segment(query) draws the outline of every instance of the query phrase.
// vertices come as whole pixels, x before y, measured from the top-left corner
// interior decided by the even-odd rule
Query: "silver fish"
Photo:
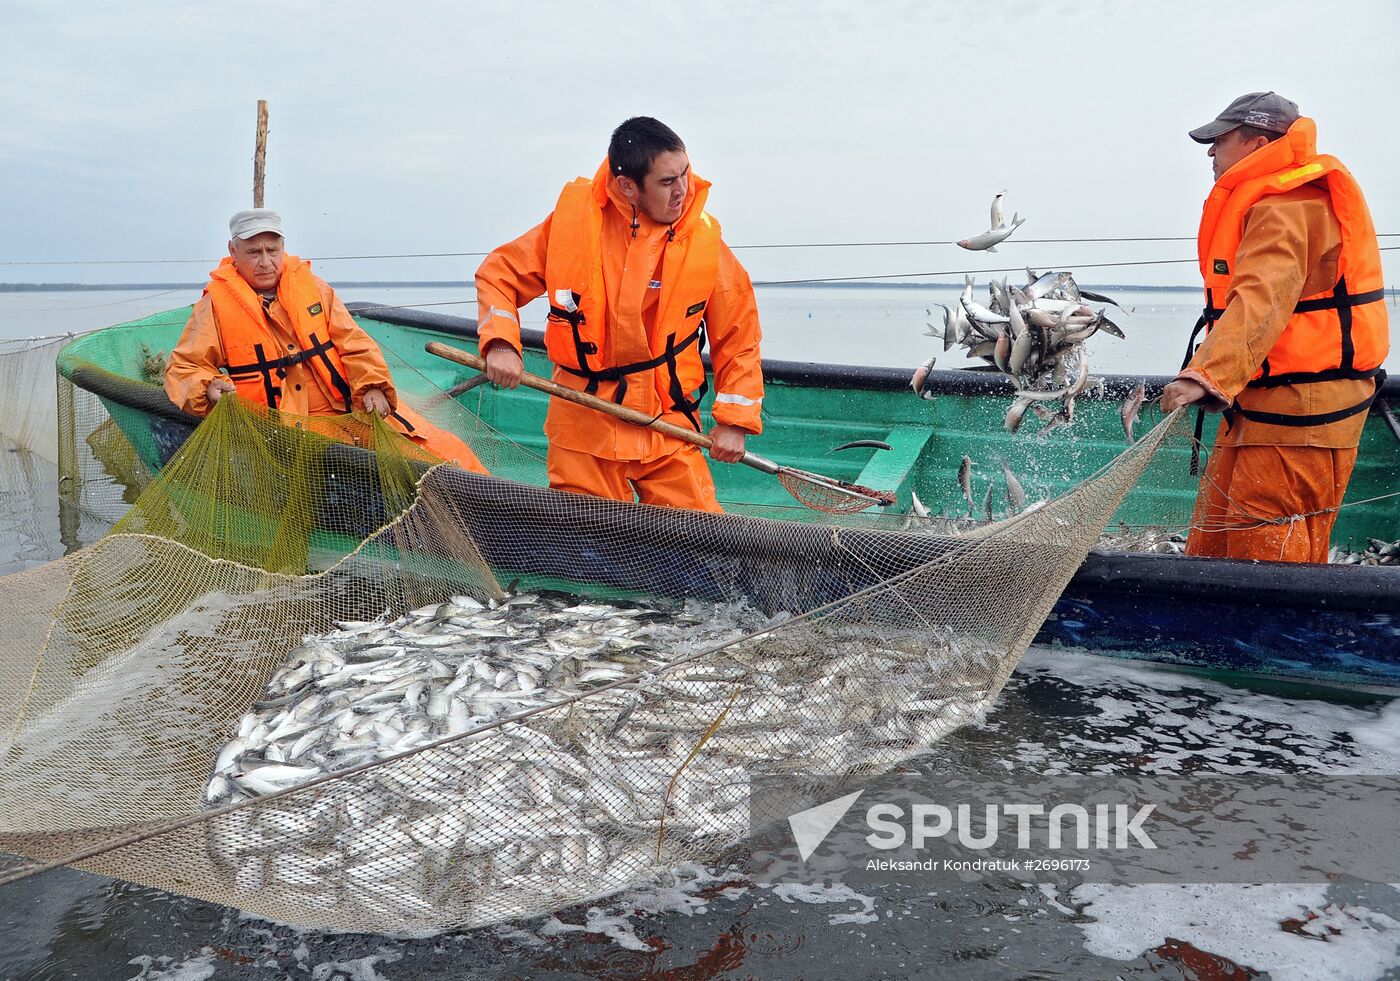
[[[1135,441],[1133,429],[1145,399],[1145,382],[1140,382],[1138,385],[1120,407],[1120,414],[1126,438],[1130,443]]]
[[[973,499],[971,483],[971,473],[973,462],[969,456],[964,455],[961,460],[958,475],[958,483],[968,503],[970,510],[975,507]]]
[[[1014,214],[1011,224],[995,229],[990,229],[978,235],[956,242],[957,245],[967,250],[997,252],[996,246],[1007,239],[1026,220]]]
[[[932,393],[925,390],[924,385],[935,364],[936,358],[931,355],[923,364],[916,368],[911,378],[911,388],[923,398],[929,399],[933,397]]]
[[[1034,403],[1030,399],[1016,398],[1008,410],[1005,419],[1005,430],[1010,433],[1015,433],[1021,424],[1026,412]]]
[[[1001,468],[1005,483],[1008,503],[1013,511],[1019,511],[1025,506],[1026,496],[1024,489],[1007,464],[1002,463]]]
[[[1002,315],[975,301],[964,299],[960,302],[970,321],[974,326],[990,324],[1010,324],[1010,317]]]

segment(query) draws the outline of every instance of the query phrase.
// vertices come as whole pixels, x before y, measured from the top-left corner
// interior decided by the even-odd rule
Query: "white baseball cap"
[[[261,233],[270,232],[282,236],[281,217],[275,210],[259,208],[239,211],[230,218],[229,225],[231,235],[234,239],[245,240]]]

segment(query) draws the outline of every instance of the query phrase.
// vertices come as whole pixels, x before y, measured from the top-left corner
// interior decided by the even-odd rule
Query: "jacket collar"
[[[683,238],[689,235],[699,221],[711,186],[710,182],[698,176],[692,169],[681,214],[674,224],[676,238]],[[611,172],[610,161],[605,157],[593,179],[593,192],[595,201],[603,208],[610,201],[622,217],[630,224],[634,213],[632,205],[626,199]],[[647,234],[670,227],[653,221],[645,215],[637,212],[638,228]]]
[[[1266,176],[1300,165],[1316,156],[1316,123],[1309,117],[1298,117],[1284,136],[1261,147],[1239,161],[1219,178],[1215,186],[1229,191],[1247,181]]]
[[[225,256],[210,274],[211,280],[220,280],[241,291],[253,292],[252,288],[237,271],[230,256]],[[279,289],[302,265],[310,266],[297,256],[290,254],[284,254],[283,265],[278,284]]]

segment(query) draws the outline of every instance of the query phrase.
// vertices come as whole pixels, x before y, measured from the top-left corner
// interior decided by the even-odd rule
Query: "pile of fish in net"
[[[1100,539],[1100,547],[1121,551],[1144,552],[1179,555],[1186,554],[1187,534],[1185,530],[1174,530],[1161,526],[1130,526],[1124,523],[1105,530]],[[1358,551],[1342,546],[1333,546],[1329,552],[1328,563],[1379,566],[1400,566],[1400,541],[1388,542],[1372,538],[1365,549]]]
[[[208,853],[241,893],[296,890],[310,906],[335,908],[338,916],[424,918],[470,894],[482,924],[549,906],[553,878],[585,879],[602,896],[635,881],[659,859],[661,831],[693,847],[695,837],[732,846],[747,832],[749,780],[754,772],[818,772],[835,767],[881,766],[920,750],[976,715],[990,695],[1000,657],[992,649],[959,692],[933,686],[927,633],[905,644],[852,630],[840,649],[802,654],[784,646],[744,643],[679,668],[676,659],[740,637],[767,622],[747,605],[690,603],[678,608],[595,602],[540,592],[485,605],[462,595],[389,622],[345,623],[335,633],[307,638],[272,679],[218,755],[205,794],[211,807],[247,800],[474,730],[449,783],[439,768],[398,764],[368,771],[368,781],[332,781],[313,808],[246,807],[208,825]],[[557,710],[496,727],[490,723],[576,698],[565,716]],[[730,716],[697,745],[695,720]],[[946,654],[964,660],[970,647],[949,634]],[[686,778],[670,792],[681,767]]]
[[[1100,547],[1117,551],[1140,552],[1151,552],[1160,554],[1185,555],[1187,535],[1186,530],[1172,529],[1158,525],[1134,526],[1124,523],[1105,529],[1100,538]]]
[[[1386,542],[1380,539],[1370,538],[1367,548],[1353,553],[1350,548],[1334,547],[1329,550],[1329,562],[1336,564],[1371,565],[1376,566],[1400,566],[1400,540],[1393,542]]]
[[[989,282],[989,303],[985,305],[975,299],[973,278],[966,276],[964,290],[957,304],[944,307],[944,326],[940,329],[945,351],[962,344],[970,357],[983,359],[1006,375],[1016,387],[1016,398],[1006,416],[1006,430],[1016,432],[1029,410],[1044,421],[1044,433],[1073,422],[1075,399],[1092,385],[1084,342],[1100,331],[1122,338],[1123,331],[1105,315],[1103,307],[1095,308],[1087,303],[1114,304],[1110,298],[1079,288],[1070,272],[1047,272],[1041,275],[1028,268],[1026,286],[1009,286],[1006,280]],[[924,385],[933,364],[932,358],[917,370],[912,383],[916,392],[928,398]],[[931,325],[930,335],[938,336],[940,331]]]

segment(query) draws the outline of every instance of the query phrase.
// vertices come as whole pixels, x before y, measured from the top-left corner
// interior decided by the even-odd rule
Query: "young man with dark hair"
[[[522,370],[519,309],[543,294],[551,305],[544,335],[556,382],[699,431],[701,402],[709,388],[701,356],[708,341],[715,379],[711,457],[735,463],[744,455],[746,435],[760,433],[763,390],[756,302],[748,274],[721,239],[719,223],[703,210],[710,184],[692,174],[684,142],[668,127],[649,116],[626,120],[612,135],[608,156],[591,179],[580,178],[565,186],[551,215],[519,238],[494,250],[476,272],[479,338],[491,382],[513,389]],[[718,512],[720,508],[706,462],[697,447],[557,398],[550,403],[546,420],[549,484],[557,489],[615,499]]]
[[[1208,146],[1216,182],[1205,203],[1198,240],[1200,266],[1206,285],[1206,307],[1196,330],[1206,329],[1206,337],[1162,395],[1163,410],[1189,405],[1225,413],[1201,485],[1186,551],[1191,555],[1282,561],[1326,562],[1331,530],[1356,458],[1359,440],[1390,344],[1377,238],[1363,195],[1354,178],[1335,157],[1317,154],[1315,122],[1299,115],[1296,104],[1272,92],[1254,92],[1238,98],[1213,121],[1189,133],[1192,139]]]

